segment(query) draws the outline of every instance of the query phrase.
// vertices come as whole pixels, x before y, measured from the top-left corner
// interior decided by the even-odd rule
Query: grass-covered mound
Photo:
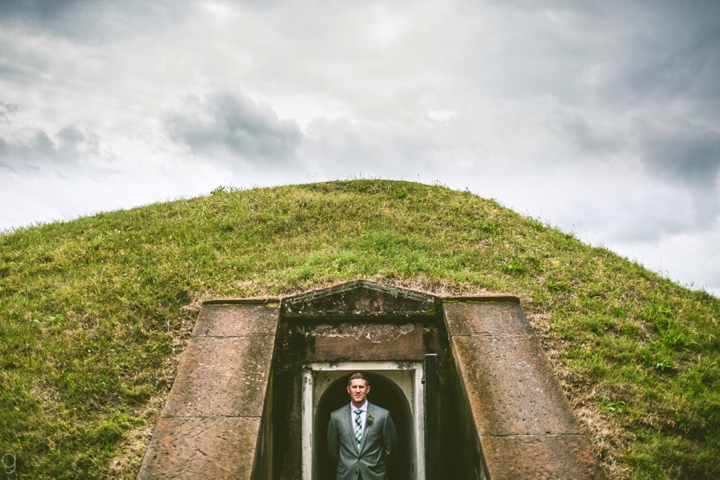
[[[720,478],[720,300],[703,292],[688,290],[604,249],[587,246],[571,236],[469,193],[412,183],[362,180],[239,191],[216,190],[211,195],[28,228],[0,235],[0,454],[13,453],[19,474],[28,478],[135,477],[156,417],[167,395],[199,300],[220,296],[247,297],[295,293],[341,281],[362,278],[439,293],[501,291],[519,295],[606,470],[613,478]]]

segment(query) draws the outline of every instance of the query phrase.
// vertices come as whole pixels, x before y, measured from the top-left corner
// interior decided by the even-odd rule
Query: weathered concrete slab
[[[588,442],[583,435],[534,436],[489,436],[481,437],[481,444],[487,460],[491,479],[595,479],[599,480],[607,478],[598,466]]]
[[[268,438],[260,442],[261,421],[267,402],[276,332],[279,319],[279,303],[262,305],[207,305],[202,308],[171,391],[138,474],[138,479],[159,478],[246,479],[268,475],[268,458],[257,461],[255,455],[256,447],[269,444]]]
[[[274,338],[268,335],[254,335],[245,337],[197,337],[190,340],[163,413],[165,417],[186,416],[254,416],[258,417],[262,415],[267,380],[270,370]]]
[[[357,324],[343,323],[339,325],[322,324],[308,329],[304,333],[308,341],[308,351],[306,355],[306,361],[339,361],[343,360],[362,361],[380,361],[384,360],[399,361],[421,361],[425,352],[423,335],[424,333],[422,324],[407,324],[403,325],[385,324],[371,324],[365,323]]]
[[[538,342],[530,336],[517,337],[461,336],[452,338],[454,352],[457,356],[459,368],[480,435],[512,435],[581,433],[567,400],[560,388]]]
[[[251,479],[257,434],[260,427],[260,419],[236,417],[232,418],[220,417],[216,418],[160,418],[139,473],[138,478],[149,479]]]
[[[199,314],[193,333],[193,337],[206,336],[225,336],[274,335],[277,326],[278,318],[277,308],[269,308],[264,305],[204,305]]]
[[[594,459],[592,450],[575,419],[570,405],[561,389],[538,341],[518,302],[470,302],[449,302],[443,306],[446,326],[450,340],[450,345],[463,392],[470,410],[481,447],[487,473],[491,479],[598,479],[606,478]]]
[[[496,336],[507,335],[532,335],[532,329],[525,316],[519,303],[512,301],[494,303],[488,302],[480,303],[476,301],[471,303],[465,302],[447,303],[443,305],[449,333],[453,336],[464,335],[492,335]],[[482,315],[478,315],[477,311],[482,311]]]

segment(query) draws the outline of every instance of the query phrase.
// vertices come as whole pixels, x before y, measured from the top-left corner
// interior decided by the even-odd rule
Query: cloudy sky
[[[287,1],[105,0],[0,0],[0,230],[205,193],[220,185],[247,187],[362,177],[405,179],[469,190],[557,226],[594,245],[603,245],[683,284],[720,294],[720,3],[716,0],[550,0],[337,2],[324,0]]]

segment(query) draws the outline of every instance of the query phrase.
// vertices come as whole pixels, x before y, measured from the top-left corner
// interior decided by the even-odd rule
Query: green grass
[[[588,247],[570,235],[471,194],[407,182],[360,180],[240,191],[215,190],[211,195],[28,228],[0,235],[0,453],[13,453],[24,478],[134,478],[158,412],[166,396],[200,300],[221,296],[244,297],[287,294],[358,278],[446,293],[501,291],[519,295],[576,411],[583,420],[605,468],[613,478],[720,478],[720,300],[704,292],[688,290],[603,248]]]

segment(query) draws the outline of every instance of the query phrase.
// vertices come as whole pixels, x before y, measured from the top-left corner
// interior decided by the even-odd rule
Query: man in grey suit
[[[332,412],[328,428],[328,450],[337,463],[337,480],[388,480],[385,468],[397,450],[397,437],[395,427],[388,411],[368,402],[366,397],[372,387],[361,373],[356,373],[350,377],[347,390],[351,398],[350,404]]]

